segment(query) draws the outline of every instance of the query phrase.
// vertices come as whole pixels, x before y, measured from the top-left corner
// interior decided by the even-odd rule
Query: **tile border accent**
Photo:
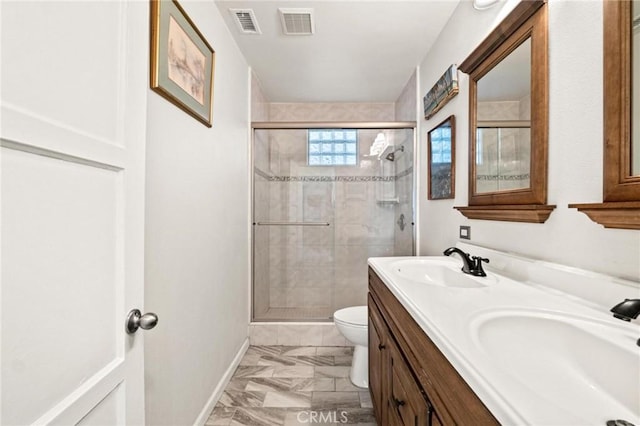
[[[393,176],[273,176],[268,180],[278,182],[360,182],[383,181],[393,182],[396,178]]]
[[[231,363],[219,381],[210,397],[194,422],[194,426],[204,426],[215,406],[225,390],[233,375],[236,369],[239,365],[250,345],[248,336],[244,341]]]
[[[336,176],[324,175],[302,176],[278,176],[267,173],[257,167],[254,167],[254,173],[268,181],[273,182],[373,182],[377,182],[381,181],[388,182],[392,182],[409,175],[414,172],[412,166],[394,176]]]
[[[496,175],[480,174],[476,176],[477,180],[490,181],[504,181],[521,180],[525,180],[530,178],[530,174],[526,173],[525,174],[513,175]]]

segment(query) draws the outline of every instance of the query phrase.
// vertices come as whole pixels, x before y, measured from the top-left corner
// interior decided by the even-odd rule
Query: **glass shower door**
[[[255,129],[254,134],[254,186],[253,321],[330,321],[334,311],[343,307],[366,304],[367,284],[367,258],[375,256],[411,255],[413,251],[413,129],[372,130],[368,129]],[[371,147],[381,133],[387,144],[383,152],[371,154]]]

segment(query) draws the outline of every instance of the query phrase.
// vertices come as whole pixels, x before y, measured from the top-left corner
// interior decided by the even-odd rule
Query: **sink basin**
[[[473,277],[462,272],[459,264],[443,259],[403,259],[395,262],[391,265],[393,273],[405,279],[417,282],[446,287],[473,288],[482,288],[486,286],[488,282],[496,280],[492,277]]]
[[[604,321],[544,311],[513,311],[486,312],[476,317],[471,323],[471,337],[475,345],[490,358],[494,366],[518,381],[535,395],[556,406],[558,411],[574,414],[586,424],[605,424],[607,419],[623,419],[640,425],[640,348],[635,344],[640,335],[621,324],[617,326]]]

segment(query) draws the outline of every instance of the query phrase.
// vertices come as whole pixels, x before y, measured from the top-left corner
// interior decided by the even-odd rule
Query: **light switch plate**
[[[459,238],[462,239],[470,240],[471,239],[470,236],[471,231],[470,230],[470,226],[460,226],[459,229]]]

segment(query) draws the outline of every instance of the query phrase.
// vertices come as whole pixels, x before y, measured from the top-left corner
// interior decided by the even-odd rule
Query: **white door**
[[[131,308],[143,308],[144,159],[148,56],[148,1],[1,1],[0,5],[1,50],[0,185],[1,288],[0,425],[51,424],[88,424],[115,425],[144,423],[143,332],[125,334],[125,317]]]

